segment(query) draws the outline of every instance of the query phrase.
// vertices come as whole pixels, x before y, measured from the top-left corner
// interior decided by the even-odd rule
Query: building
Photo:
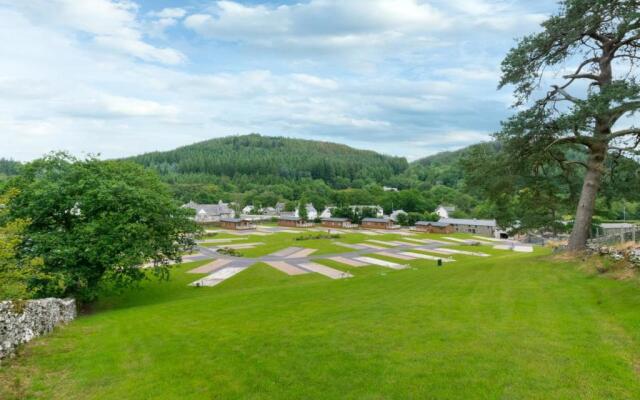
[[[393,221],[396,222],[398,221],[398,217],[400,214],[404,214],[405,216],[409,215],[403,210],[396,210],[391,213],[389,218]]]
[[[440,205],[436,208],[435,213],[441,218],[450,218],[451,212],[452,214],[455,210],[455,206],[450,206]]]
[[[313,223],[307,222],[296,216],[280,216],[278,222],[279,226],[287,227],[304,228],[313,227],[314,225]]]
[[[233,218],[235,214],[234,210],[221,200],[216,204],[199,204],[191,201],[181,207],[194,209],[196,213],[195,218],[195,222],[202,223],[219,222],[223,218]]]
[[[491,237],[495,237],[500,235],[500,231],[499,231],[495,220],[467,219],[441,218],[438,222],[452,225],[455,232],[468,233]]]
[[[350,220],[346,218],[334,218],[328,217],[330,218],[321,218],[321,226],[329,228],[357,228],[359,225],[352,224]]]
[[[305,205],[305,206],[307,214],[307,219],[310,220],[315,220],[317,217],[318,219],[318,213],[316,209],[311,202]]]
[[[336,207],[326,207],[320,215],[319,217],[322,219],[329,218],[333,217],[332,216],[332,210]]]
[[[600,231],[602,232],[602,236],[614,236],[616,235],[621,237],[622,241],[631,240],[635,240],[635,235],[637,231],[640,231],[640,227],[637,226],[631,223],[620,222],[616,223],[601,223],[599,226]]]
[[[371,209],[375,210],[376,218],[382,218],[384,214],[383,208],[381,206],[377,205],[354,205],[349,207],[355,212],[357,211],[361,215],[363,211],[365,209]]]
[[[278,215],[283,212],[285,211],[286,205],[284,202],[277,202],[275,206],[275,213]]]
[[[395,187],[391,187],[383,186],[383,191],[388,192],[392,191],[393,192],[398,192],[398,188]]]
[[[454,228],[451,224],[447,223],[438,222],[430,221],[418,221],[415,225],[416,231],[424,232],[429,233],[435,233],[448,234],[454,232]]]
[[[395,225],[391,219],[387,218],[364,218],[361,223],[361,227],[367,229],[396,229],[400,226]]]
[[[246,205],[242,210],[242,214],[252,214],[255,209],[256,208],[252,205]]]
[[[220,218],[220,225],[222,228],[234,230],[249,230],[256,229],[256,226],[250,220],[242,218]]]

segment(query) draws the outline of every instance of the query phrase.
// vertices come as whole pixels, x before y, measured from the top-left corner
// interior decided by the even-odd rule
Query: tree
[[[521,157],[532,159],[536,164],[552,160],[562,166],[579,165],[586,168],[569,245],[569,251],[582,251],[586,246],[597,196],[605,171],[605,161],[610,152],[635,152],[640,142],[640,130],[627,117],[640,108],[640,92],[634,62],[640,57],[637,53],[640,46],[640,2],[627,0],[563,0],[558,14],[543,22],[543,32],[523,37],[503,60],[500,87],[510,84],[515,84],[516,106],[521,107],[530,103],[533,97],[539,97],[526,109],[521,111],[504,123],[498,138],[504,142],[507,149]],[[573,72],[554,79],[550,73],[553,68],[557,73],[565,69],[565,63],[577,63]],[[549,85],[545,95],[538,94],[542,85]],[[573,158],[566,158],[569,149],[579,155]]]
[[[10,181],[8,187],[18,193],[9,201],[6,222],[29,221],[22,231],[20,243],[17,247],[17,258],[22,262],[41,258],[42,264],[38,274],[29,278],[27,285],[29,290],[35,297],[58,296],[73,296],[82,301],[94,300],[101,284],[120,288],[134,284],[148,276],[141,265],[151,261],[153,265],[152,271],[161,278],[167,278],[169,261],[180,261],[180,254],[194,245],[193,235],[199,229],[190,218],[192,211],[178,206],[171,197],[169,190],[159,179],[155,173],[133,163],[120,161],[101,161],[94,158],[78,160],[64,154],[53,154],[24,166],[20,175]]]

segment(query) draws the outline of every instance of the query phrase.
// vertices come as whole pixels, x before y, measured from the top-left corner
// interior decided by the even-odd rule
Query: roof
[[[473,219],[464,219],[446,218],[442,218],[438,221],[442,223],[447,223],[453,225],[466,225],[483,226],[496,227],[497,225],[495,220]]]
[[[428,221],[417,221],[415,224],[415,225],[420,226],[427,226],[442,227],[446,227],[452,225],[449,223],[440,222]]]
[[[326,218],[321,218],[322,221],[340,222],[346,222],[350,220],[348,218],[332,217],[328,217]]]
[[[302,219],[300,217],[292,216],[280,216],[279,219],[281,220],[298,221]]]
[[[192,202],[190,202],[182,206],[184,207],[193,209],[197,211],[196,212],[201,214],[204,213],[208,215],[213,215],[232,214],[233,211],[227,204],[220,202],[217,204],[199,204]]]
[[[600,226],[605,229],[616,229],[631,228],[635,228],[635,225],[630,223],[601,223]]]
[[[391,220],[387,218],[365,218],[361,221],[364,222],[380,222],[387,223],[391,222]]]
[[[220,221],[223,222],[239,223],[242,222],[249,222],[248,220],[239,218],[221,218]]]

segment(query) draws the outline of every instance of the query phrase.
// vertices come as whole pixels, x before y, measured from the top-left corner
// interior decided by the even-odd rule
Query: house
[[[447,223],[438,222],[430,221],[418,221],[415,225],[416,232],[417,231],[429,233],[439,233],[448,234],[454,232],[454,228],[451,224]]]
[[[328,217],[330,218],[321,218],[321,226],[329,228],[356,228],[359,226],[351,223],[349,219],[345,218],[334,218]]]
[[[252,205],[246,205],[242,210],[242,214],[251,214],[255,209],[256,208]]]
[[[313,223],[307,222],[296,216],[280,216],[278,222],[279,226],[287,227],[304,228],[313,227],[314,225]]]
[[[470,233],[490,237],[495,237],[500,235],[500,231],[499,231],[495,220],[467,219],[441,218],[438,222],[452,225],[455,232]]]
[[[277,215],[285,211],[286,205],[284,202],[278,202],[277,204],[276,202],[275,209]]]
[[[249,230],[256,229],[256,226],[251,222],[253,221],[243,218],[220,218],[220,225],[222,228],[234,230]]]
[[[354,205],[349,207],[355,212],[357,211],[361,215],[363,211],[365,209],[371,209],[375,210],[376,218],[382,218],[384,214],[383,208],[381,206],[377,205]]]
[[[405,211],[401,210],[394,210],[390,215],[390,219],[395,222],[399,221],[398,220],[398,215],[403,214],[406,216],[407,215],[408,215]]]
[[[331,218],[332,216],[332,210],[336,207],[325,207],[325,208],[319,217],[322,219]]]
[[[265,215],[269,216],[273,216],[277,215],[277,211],[276,210],[274,207],[267,207],[262,210],[262,214]]]
[[[196,213],[194,220],[199,223],[219,222],[223,218],[233,218],[235,214],[234,210],[221,200],[216,204],[199,204],[191,201],[181,207],[194,209]]]
[[[307,219],[310,220],[315,220],[317,217],[318,219],[318,213],[316,209],[311,202],[305,205],[305,206],[307,214]]]
[[[455,210],[455,206],[450,206],[440,205],[436,208],[435,213],[441,218],[450,218],[450,214],[454,212]]]
[[[395,225],[391,219],[387,218],[364,218],[361,223],[361,227],[367,229],[396,229],[400,226]]]
[[[388,192],[398,192],[398,188],[395,187],[391,187],[383,186],[383,191]]]

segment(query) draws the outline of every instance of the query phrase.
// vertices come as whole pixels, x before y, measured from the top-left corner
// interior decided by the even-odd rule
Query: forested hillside
[[[271,182],[281,180],[320,179],[335,188],[347,188],[357,181],[379,183],[406,170],[408,166],[407,159],[382,155],[371,151],[353,149],[347,146],[333,143],[277,137],[267,137],[253,134],[214,139],[179,148],[171,151],[150,153],[134,157],[133,160],[156,169],[165,175],[177,174],[184,175],[200,175],[222,177],[250,176],[257,182]]]

